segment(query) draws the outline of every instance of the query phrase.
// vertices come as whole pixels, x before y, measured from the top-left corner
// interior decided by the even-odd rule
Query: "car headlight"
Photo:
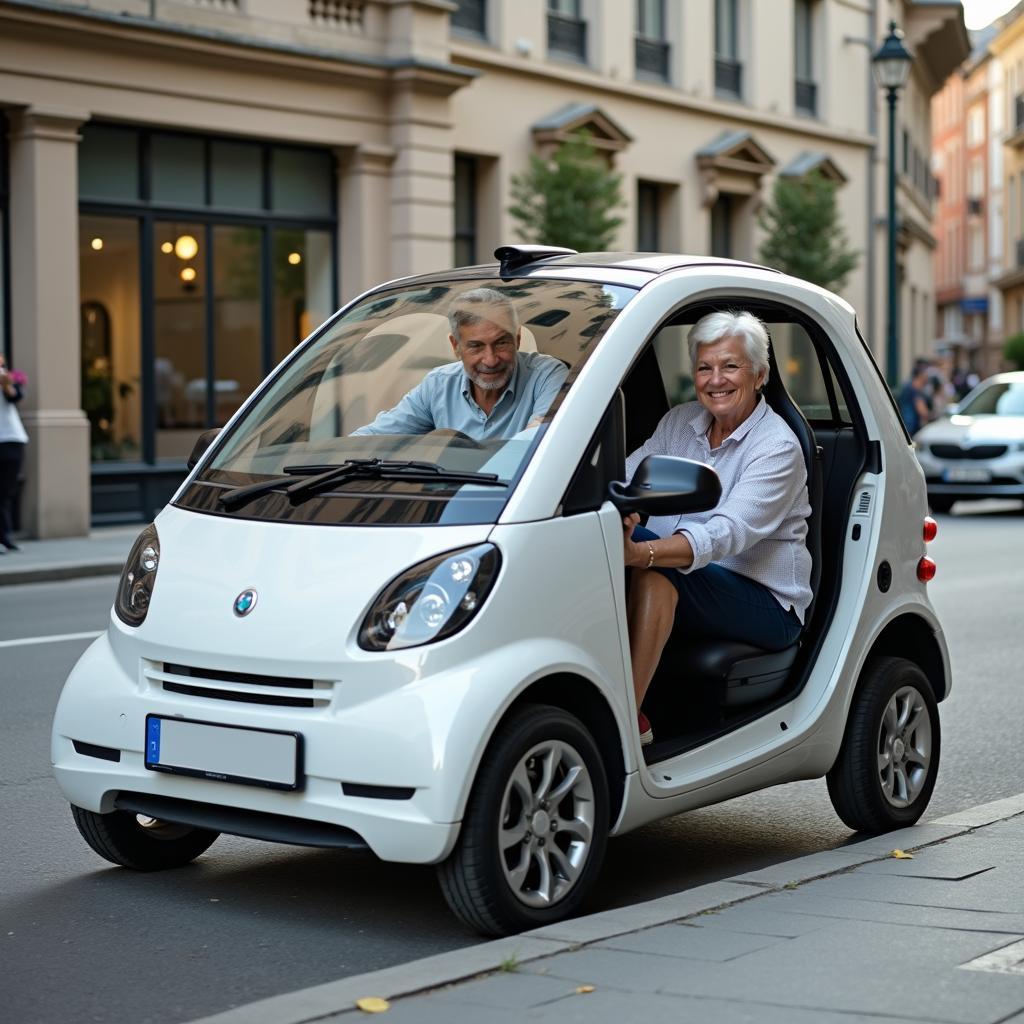
[[[160,558],[160,545],[155,525],[151,524],[142,531],[134,543],[122,572],[115,597],[114,608],[117,615],[127,625],[135,627],[141,625],[147,615]]]
[[[464,627],[481,607],[497,576],[500,565],[498,548],[486,543],[436,556],[409,569],[389,583],[374,600],[360,628],[358,642],[363,649],[373,651],[393,650],[428,644],[452,635]]]

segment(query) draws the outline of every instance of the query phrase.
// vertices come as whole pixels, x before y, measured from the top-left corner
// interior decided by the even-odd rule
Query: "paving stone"
[[[864,863],[866,856],[873,856],[844,847],[840,849],[822,852],[773,865],[737,876],[732,881],[739,882],[762,883],[773,886],[780,886],[843,870]]]
[[[958,826],[927,823],[867,838],[853,840],[849,844],[836,848],[836,852],[863,854],[866,859],[872,856],[884,856],[893,849],[908,850],[951,839],[964,832],[968,826]]]
[[[934,820],[929,824],[938,825],[954,825],[968,827],[979,827],[1002,819],[1006,819],[1024,812],[1024,793],[1011,797],[981,805]]]
[[[405,998],[391,1002],[390,1009],[379,1018],[391,1024],[482,1024],[483,1019],[480,1005],[457,1003],[438,995],[432,994]],[[524,1016],[523,1010],[489,1007],[486,1012],[486,1024],[523,1024]],[[351,1024],[372,1019],[366,1014],[354,1008],[343,1015],[336,1015],[318,1020],[318,1024]]]
[[[709,913],[690,920],[690,924],[706,930],[725,930],[751,935],[760,935],[792,938],[832,925],[827,915],[817,919],[809,914],[792,913],[782,910],[764,907],[760,901],[731,908],[727,912]]]
[[[913,925],[918,927],[959,929],[1008,934],[1024,933],[1024,911],[1012,913],[943,907],[933,907],[910,903],[872,900],[860,900],[800,889],[792,892],[773,894],[772,901],[783,906],[766,906],[762,912],[766,921],[778,920],[780,928],[789,927],[788,922],[806,918],[809,923],[805,931],[815,930],[832,919]],[[711,924],[712,917],[700,919]],[[722,918],[727,927],[728,918]]]
[[[453,986],[444,991],[445,999],[453,1003],[490,1007],[527,1009],[562,998],[574,992],[576,985],[567,982],[561,978],[520,969],[491,974],[485,977]],[[535,961],[541,965],[545,961]]]
[[[675,924],[671,924],[636,933],[612,938],[600,943],[597,948],[616,949],[665,957],[712,961],[728,961],[740,958],[751,952],[788,939],[776,936],[746,934],[742,932]],[[722,916],[731,916],[729,912]]]

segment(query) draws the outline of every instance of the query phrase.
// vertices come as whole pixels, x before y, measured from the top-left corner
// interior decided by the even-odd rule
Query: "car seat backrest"
[[[802,451],[807,471],[808,498],[811,511],[807,519],[807,546],[812,559],[810,584],[812,593],[811,603],[805,617],[805,625],[810,622],[821,573],[822,554],[821,531],[823,488],[822,448],[817,444],[814,432],[803,413],[789,395],[776,362],[774,350],[769,341],[769,353],[770,373],[763,391],[767,403],[787,424],[796,436]]]

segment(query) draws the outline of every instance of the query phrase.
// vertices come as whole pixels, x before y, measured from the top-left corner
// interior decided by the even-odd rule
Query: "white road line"
[[[77,633],[13,639],[0,641],[0,648],[34,645],[38,644],[55,643],[74,640],[93,639],[101,635],[104,631],[93,631]]]

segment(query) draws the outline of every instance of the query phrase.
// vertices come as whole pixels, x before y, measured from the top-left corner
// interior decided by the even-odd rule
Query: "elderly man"
[[[548,409],[566,379],[567,369],[559,359],[538,353],[519,352],[521,331],[515,308],[507,298],[495,289],[481,287],[457,295],[448,309],[450,343],[457,361],[435,368],[392,409],[381,412],[373,422],[354,431],[354,435],[381,434],[420,434],[444,428],[457,430],[477,440],[509,437],[538,422]]]

